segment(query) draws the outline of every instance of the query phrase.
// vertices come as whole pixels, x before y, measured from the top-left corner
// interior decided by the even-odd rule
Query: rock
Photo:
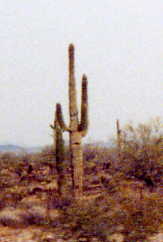
[[[123,242],[123,240],[124,238],[122,234],[118,233],[114,234],[110,236],[108,237],[110,238],[108,238],[110,242]]]
[[[149,242],[162,242],[163,240],[163,233],[158,233],[158,234],[153,236],[149,238]]]
[[[4,209],[0,211],[0,223],[6,226],[18,226],[22,224],[23,224],[23,216],[26,216],[27,212],[23,209],[17,208],[16,209],[13,207],[5,207]]]

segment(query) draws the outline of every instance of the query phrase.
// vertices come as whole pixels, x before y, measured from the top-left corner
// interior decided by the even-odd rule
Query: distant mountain
[[[0,152],[12,152],[16,153],[23,152],[25,151],[23,147],[15,145],[9,144],[5,145],[0,145]]]
[[[109,140],[108,142],[100,141],[95,141],[91,143],[90,144],[91,145],[101,147],[112,148],[116,146],[116,145],[113,141]],[[90,145],[88,144],[90,143],[86,143],[85,146]]]
[[[38,147],[25,147],[24,149],[26,153],[38,153],[42,151],[44,147],[40,146],[36,146]]]
[[[4,145],[0,145],[0,153],[11,152],[16,154],[25,153],[38,153],[42,151],[46,146],[41,146],[29,147],[25,147],[17,145],[9,144],[2,144]],[[104,142],[100,141],[98,142],[94,142],[90,143],[91,145],[96,146],[109,148],[110,147],[114,147],[115,145],[114,143],[110,141],[111,142]],[[89,145],[89,143],[86,143],[85,146]],[[68,145],[68,142],[66,142],[66,145]]]
[[[36,147],[24,147],[16,145],[10,144],[6,144],[8,145],[0,145],[0,152],[3,153],[7,152],[18,153],[34,153],[41,152],[42,148],[41,146],[39,147],[40,146]]]

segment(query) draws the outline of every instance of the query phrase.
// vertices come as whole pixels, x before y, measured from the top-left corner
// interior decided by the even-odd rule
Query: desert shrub
[[[75,238],[79,240],[80,236],[88,239],[88,241],[91,241],[91,238],[97,237],[99,241],[109,241],[109,236],[117,232],[117,228],[120,224],[122,215],[121,214],[116,212],[112,214],[112,209],[116,208],[115,207],[115,203],[114,199],[110,198],[107,196],[101,196],[96,199],[90,199],[88,202],[87,200],[82,203],[83,204],[72,202],[70,206],[69,206],[63,210],[62,209],[62,214],[60,220],[61,225],[62,224],[63,228],[67,228],[71,231]]]
[[[47,225],[49,221],[48,220],[48,219],[43,216],[39,215],[40,214],[36,214],[28,213],[30,214],[23,215],[22,218],[23,222],[26,226],[33,225]]]
[[[145,196],[135,204],[136,203],[132,200],[124,200],[121,204],[122,209],[124,214],[123,225],[124,225],[124,229],[123,233],[125,236],[124,242],[134,241],[140,241],[144,242],[148,240],[146,239],[153,234],[158,232],[159,229],[163,221],[161,213],[163,206],[162,200],[157,194],[153,194],[149,196]]]
[[[111,180],[107,181],[107,180],[103,181],[104,188],[108,196],[114,197],[114,201],[116,201],[113,207],[112,206],[112,211],[114,211],[114,208],[117,207],[117,216],[113,213],[110,218],[114,218],[119,219],[119,224],[123,225],[123,230],[122,232],[125,238],[124,242],[137,241],[147,241],[147,238],[153,234],[158,232],[160,227],[163,222],[162,214],[163,204],[163,200],[158,193],[154,192],[152,193],[148,191],[145,186],[144,182],[133,179],[127,179],[123,173],[118,173],[113,176]]]
[[[163,161],[162,147],[163,143],[163,130],[161,125],[161,121],[159,119],[155,119],[148,123],[144,124],[140,124],[135,127],[131,124],[126,125],[123,131],[122,135],[123,139],[121,155],[121,169],[127,177],[139,179],[145,181],[146,185],[152,188],[155,187],[161,183],[162,171],[163,165],[162,161]]]
[[[98,164],[95,164],[99,166],[102,164],[106,162],[107,164],[111,158],[111,153],[109,149],[105,147],[100,146],[95,144],[88,144],[84,146],[84,160],[86,163],[87,165],[87,161],[89,164],[89,162],[93,161]]]

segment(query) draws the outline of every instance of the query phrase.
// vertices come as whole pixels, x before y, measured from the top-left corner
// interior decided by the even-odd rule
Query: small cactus
[[[122,132],[120,128],[120,124],[118,118],[116,121],[117,138],[117,147],[118,149],[119,157],[121,157],[122,145]]]

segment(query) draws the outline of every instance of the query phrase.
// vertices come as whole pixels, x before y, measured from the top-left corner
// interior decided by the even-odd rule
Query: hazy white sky
[[[9,143],[31,145],[43,145],[52,143],[51,131],[48,124],[53,121],[55,103],[61,101],[66,119],[68,121],[67,70],[67,48],[69,43],[74,43],[76,47],[76,77],[78,84],[78,92],[80,96],[80,85],[82,73],[86,73],[89,80],[89,108],[90,126],[87,140],[107,140],[110,134],[115,131],[115,119],[119,118],[122,124],[130,120],[138,122],[145,121],[152,117],[162,116],[163,104],[162,92],[163,70],[163,0],[157,0],[81,0],[13,0],[0,0],[0,128],[0,144]]]

